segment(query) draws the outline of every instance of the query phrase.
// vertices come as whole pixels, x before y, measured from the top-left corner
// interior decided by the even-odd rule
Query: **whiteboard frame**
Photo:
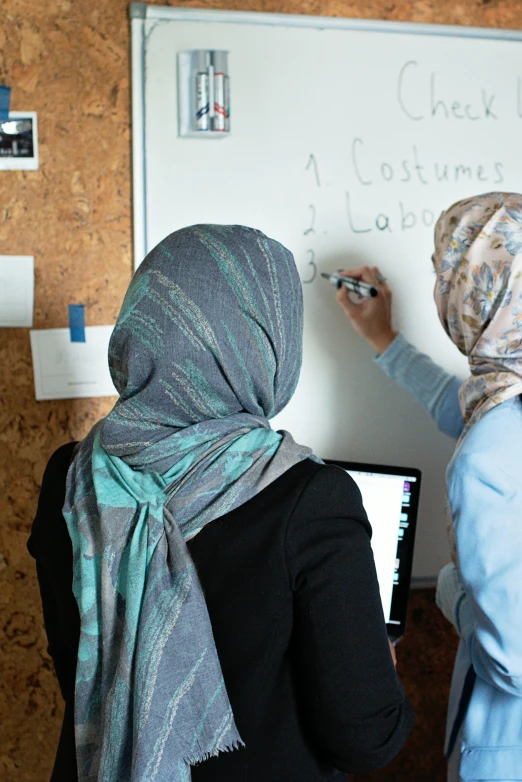
[[[131,3],[131,100],[132,122],[132,189],[133,211],[133,246],[134,270],[145,257],[147,242],[147,225],[145,174],[146,157],[145,150],[146,135],[145,128],[145,60],[144,17],[132,16],[137,6],[142,6],[142,3]]]
[[[132,81],[132,172],[133,194],[133,246],[134,268],[136,269],[147,253],[147,241],[146,184],[145,59],[146,48],[145,21],[172,21],[280,26],[325,29],[338,29],[377,32],[484,39],[496,39],[522,42],[522,31],[497,28],[488,28],[419,23],[303,15],[297,15],[243,11],[210,10],[149,5],[143,2],[130,2],[131,29]]]
[[[206,10],[206,9],[151,5],[141,2],[130,2],[130,18],[170,21],[194,21],[220,23],[260,24],[274,26],[307,27],[323,29],[331,28],[398,33],[396,32],[430,35],[481,38],[499,38],[507,40],[522,40],[522,31],[502,28],[485,28],[469,26],[433,24],[380,20],[307,15],[269,13],[250,11]]]
[[[392,21],[254,12],[246,11],[211,10],[150,5],[143,2],[130,2],[132,69],[132,171],[133,193],[133,246],[134,268],[137,268],[147,253],[146,170],[145,58],[147,43],[145,32],[145,21],[171,21],[279,26],[324,29],[335,29],[368,32],[397,33],[457,38],[491,39],[522,42],[522,31],[497,28],[488,28]],[[412,577],[411,588],[433,588],[436,584],[436,576]]]

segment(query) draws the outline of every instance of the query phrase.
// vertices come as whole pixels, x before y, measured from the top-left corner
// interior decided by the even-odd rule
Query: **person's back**
[[[356,485],[343,470],[306,461],[295,466],[248,503],[208,526],[189,545],[205,594],[214,631],[214,636],[236,721],[246,747],[238,752],[223,754],[192,770],[192,782],[213,782],[217,779],[246,782],[311,782],[338,777],[334,769],[357,773],[371,773],[388,763],[400,749],[413,724],[413,712],[396,677],[388,645],[369,537],[370,530]]]
[[[394,673],[384,633],[376,634],[376,627],[382,627],[366,518],[356,486],[344,471],[305,460],[292,468],[249,502],[212,523],[188,543],[203,588],[235,721],[247,747],[209,760],[192,768],[192,782],[265,782],[313,782],[337,777],[335,770],[369,773],[387,763],[401,747],[413,721],[412,710]],[[67,708],[52,782],[73,782],[77,778],[74,745],[73,702],[79,630],[78,610],[70,586],[72,570],[72,548],[62,512],[66,476],[75,443],[60,447],[48,465],[28,548],[37,560],[49,646]]]
[[[131,365],[144,376],[144,392],[166,394],[145,420],[143,404],[122,392],[118,408],[73,451],[73,444],[58,449],[47,467],[29,547],[37,561],[49,643],[67,706],[53,782],[78,779],[99,779],[98,766],[124,769],[103,777],[120,782],[159,780],[205,782],[318,782],[350,772],[369,772],[386,764],[403,745],[414,717],[394,672],[370,543],[371,532],[357,487],[345,471],[323,465],[284,433],[274,433],[260,415],[240,410],[183,427],[172,424],[173,398],[181,410],[193,399],[197,410],[219,407],[216,388],[225,376],[229,395],[233,360],[225,362],[212,390],[195,367],[175,385],[164,372],[158,383],[158,355],[153,352],[156,369],[151,375],[142,362]],[[139,324],[139,339],[152,346],[149,313],[138,313],[145,289],[141,275],[119,329],[127,341],[129,320]],[[216,339],[199,320],[187,350],[214,363]],[[277,383],[287,385],[266,408],[278,407],[292,392],[292,385],[269,356],[260,353],[264,384],[267,367],[276,368]],[[267,239],[249,229],[233,228],[242,241],[273,251]],[[162,272],[153,300],[164,310],[163,290],[175,287]],[[192,318],[195,309],[178,289],[174,300],[185,318]],[[301,320],[290,311],[284,317],[296,347]],[[259,398],[249,401],[255,387],[236,387],[244,396],[239,404],[255,409]],[[234,296],[251,307],[253,293],[233,282]],[[230,230],[204,228],[197,231],[214,242]],[[251,355],[242,360],[233,348],[241,378]],[[219,665],[202,670],[202,662],[214,654]],[[201,354],[201,338],[208,339],[213,353]],[[132,343],[125,343],[129,362],[136,361]],[[294,376],[300,362],[287,350]],[[256,342],[260,313],[251,327]],[[79,612],[70,587],[72,571]],[[218,449],[208,433],[218,433]],[[189,232],[175,239],[183,245]]]

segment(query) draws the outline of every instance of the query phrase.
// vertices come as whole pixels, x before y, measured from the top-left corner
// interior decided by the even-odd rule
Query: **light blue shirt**
[[[445,615],[455,626],[461,638],[452,681],[447,726],[447,743],[456,718],[466,675],[471,664],[477,675],[462,728],[460,746],[460,775],[462,780],[522,780],[522,404],[517,397],[501,404],[486,413],[469,431],[459,444],[451,460],[446,473],[449,500],[455,529],[459,570],[449,564],[442,569],[437,585],[437,603]],[[462,432],[463,422],[458,399],[459,381],[436,365],[399,335],[385,353],[375,359],[377,364],[425,407],[443,432],[457,439]]]

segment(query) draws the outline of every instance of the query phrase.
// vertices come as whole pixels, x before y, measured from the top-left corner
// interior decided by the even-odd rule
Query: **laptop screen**
[[[384,615],[390,635],[400,635],[404,630],[413,556],[413,549],[421,479],[420,472],[416,469],[333,461],[339,466],[346,470],[357,484],[361,492],[363,503],[373,530],[372,545]]]

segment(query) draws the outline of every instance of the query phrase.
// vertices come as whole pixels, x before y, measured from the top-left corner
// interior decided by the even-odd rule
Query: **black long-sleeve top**
[[[294,466],[247,503],[206,526],[188,545],[202,584],[235,721],[246,747],[209,760],[192,769],[192,782],[316,782],[343,779],[343,772],[368,773],[386,765],[401,748],[413,724],[413,711],[396,676],[389,649],[370,541],[371,531],[356,484],[343,470],[306,460]],[[28,548],[36,560],[49,647],[66,706],[52,782],[77,781],[73,723],[75,670],[80,628],[79,616],[72,590],[72,547],[62,512],[67,472],[74,447],[74,442],[56,450],[46,469]]]

